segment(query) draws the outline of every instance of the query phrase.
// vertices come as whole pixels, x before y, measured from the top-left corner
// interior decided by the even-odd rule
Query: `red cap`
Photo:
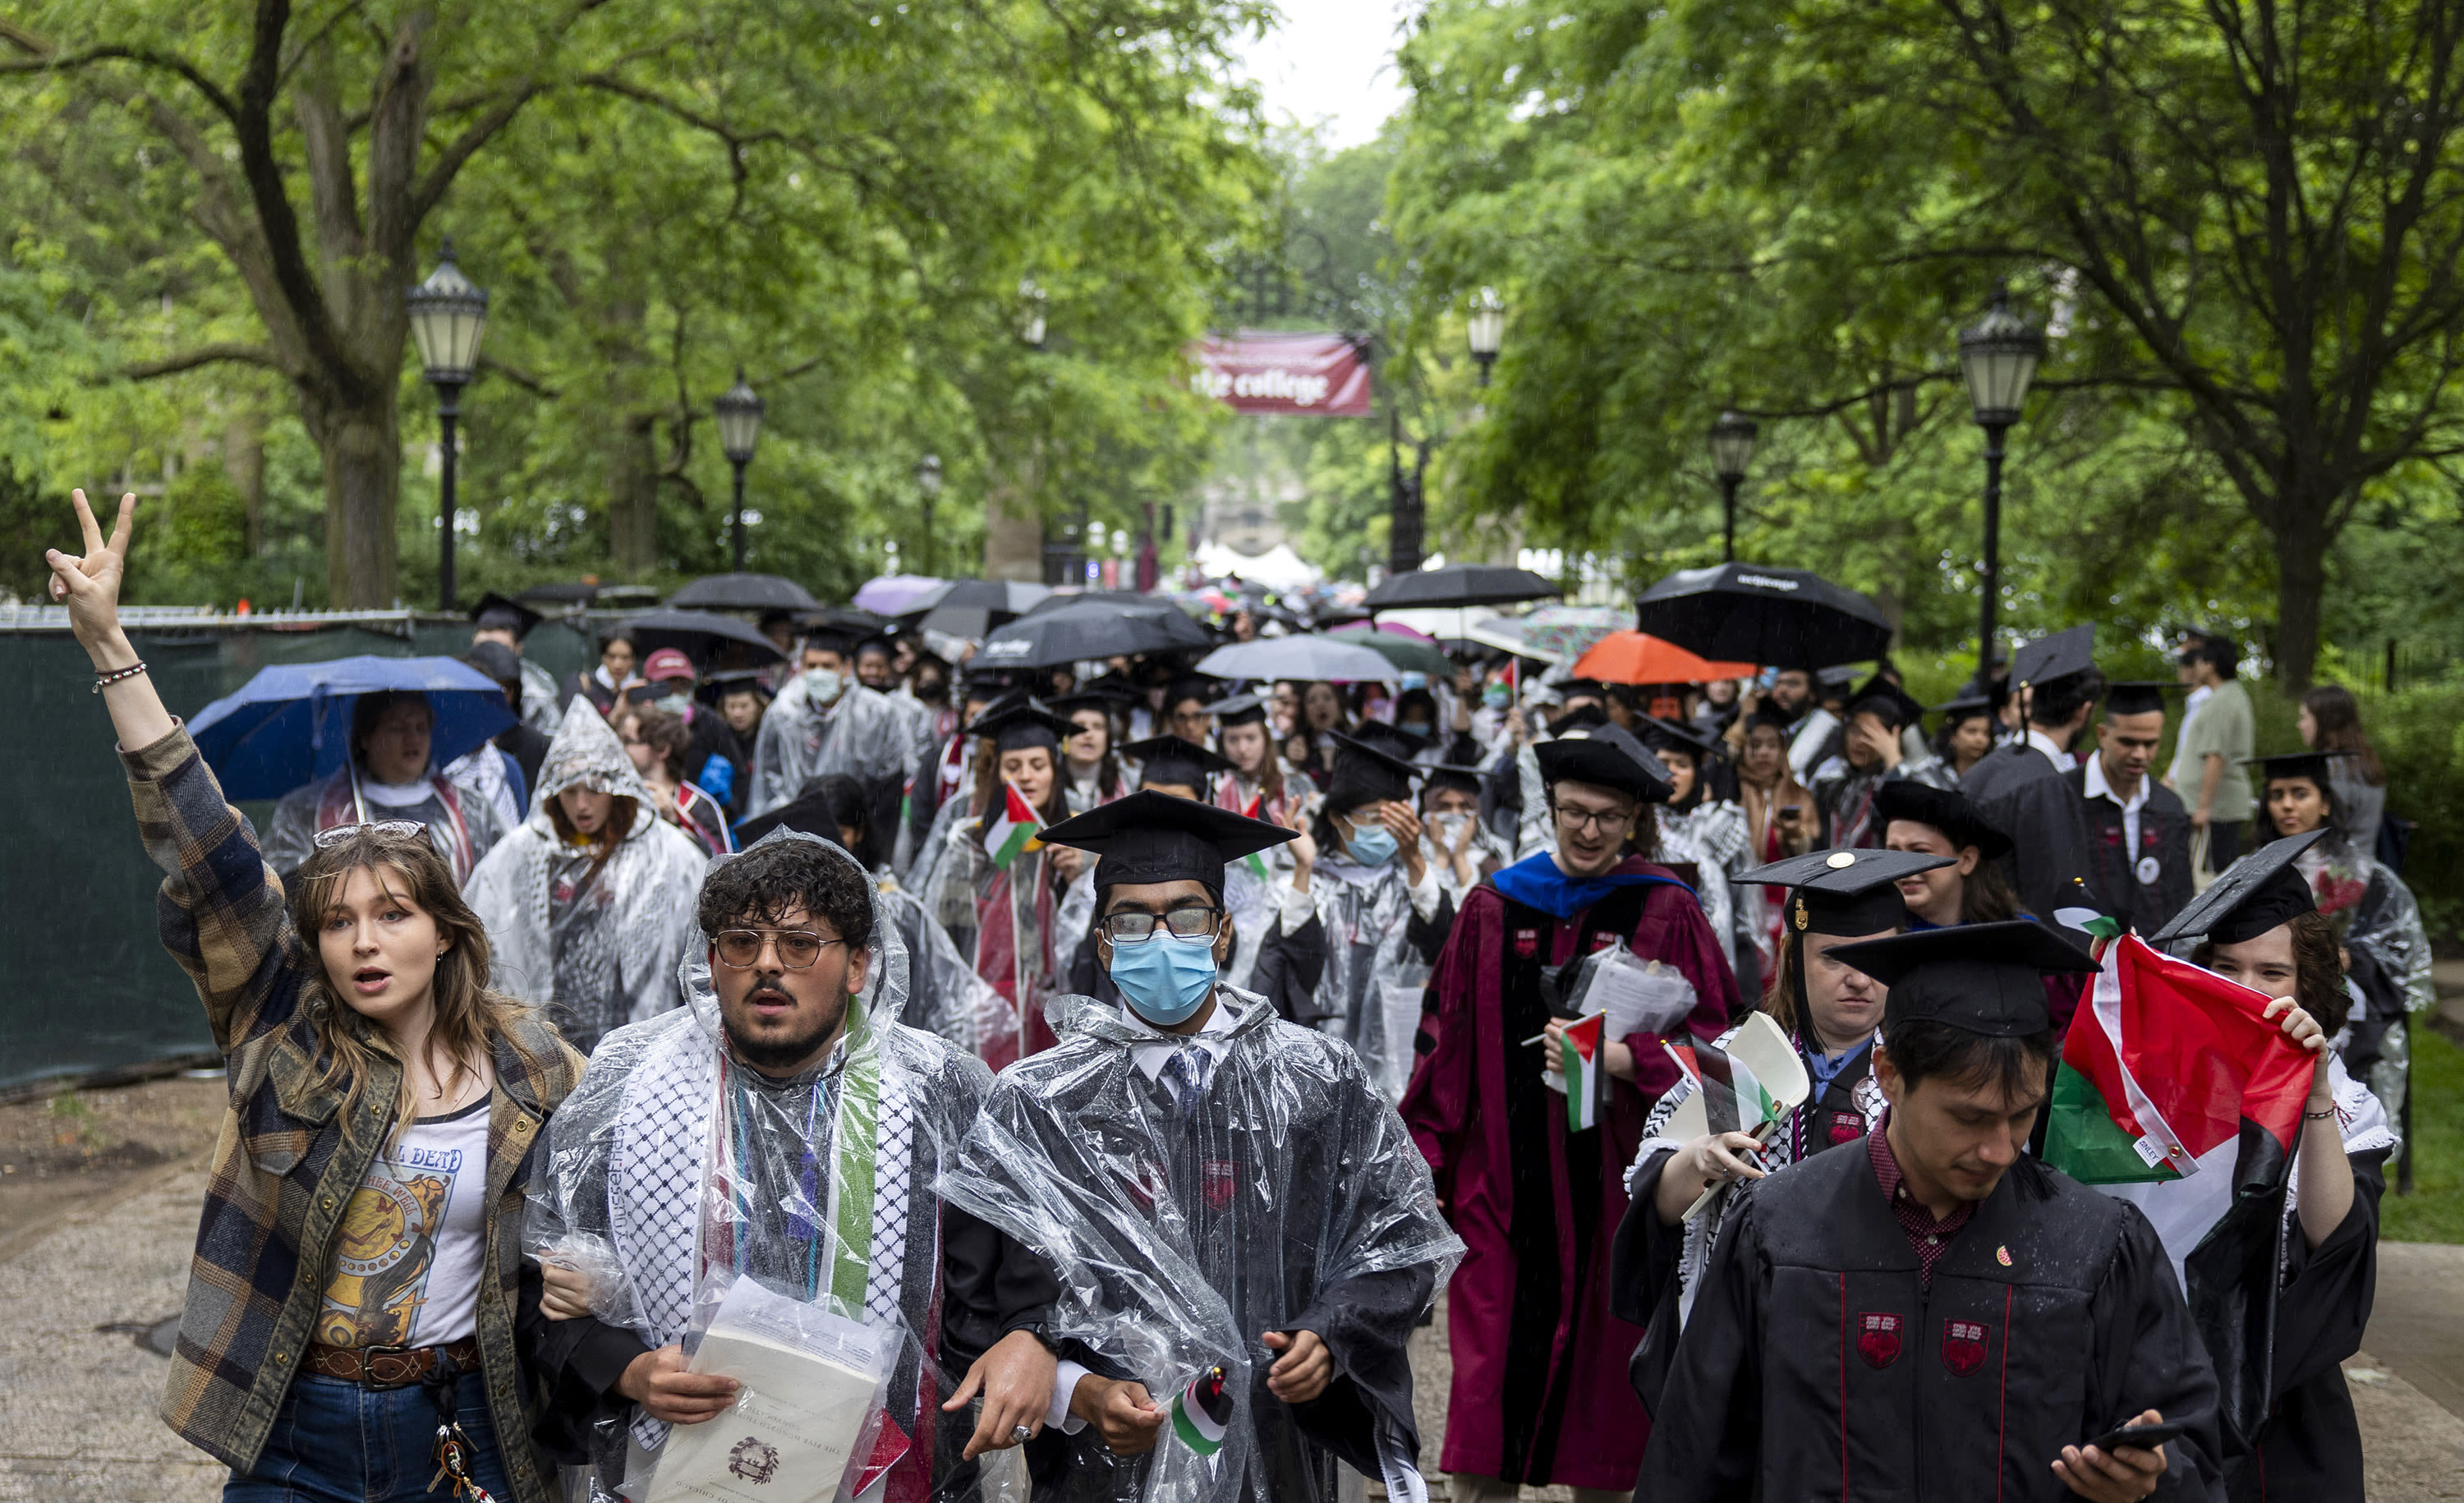
[[[678,678],[691,679],[696,675],[690,658],[682,651],[672,648],[662,648],[650,653],[640,674],[645,681],[655,683],[663,680]]]

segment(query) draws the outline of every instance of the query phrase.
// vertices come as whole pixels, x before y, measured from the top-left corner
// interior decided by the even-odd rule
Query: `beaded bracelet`
[[[114,671],[98,673],[91,692],[99,695],[104,687],[146,673],[147,666],[142,659],[129,666]]]

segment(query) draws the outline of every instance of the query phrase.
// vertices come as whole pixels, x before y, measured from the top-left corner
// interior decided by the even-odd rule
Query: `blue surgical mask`
[[[1375,867],[1385,865],[1397,855],[1398,848],[1396,838],[1381,823],[1355,828],[1348,837],[1347,845],[1353,860],[1362,866]]]
[[[1428,685],[1426,673],[1407,671],[1401,674],[1400,687],[1402,691],[1407,692],[1417,689],[1424,689]]]
[[[1108,973],[1125,1001],[1141,1019],[1159,1027],[1169,1027],[1188,1020],[1203,1005],[1217,982],[1213,937],[1180,939],[1159,930],[1143,942],[1114,943]]]
[[[1397,722],[1397,729],[1407,735],[1423,741],[1429,740],[1433,735],[1433,726],[1426,722]]]

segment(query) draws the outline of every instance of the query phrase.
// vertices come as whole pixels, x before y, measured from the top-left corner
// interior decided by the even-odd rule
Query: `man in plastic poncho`
[[[609,1030],[678,1006],[677,967],[693,932],[693,898],[708,861],[693,839],[657,816],[655,802],[613,731],[586,700],[576,697],[542,760],[539,787],[526,821],[493,848],[465,883],[465,896],[487,927],[500,988],[546,1009],[574,1048],[588,1053]]]
[[[761,814],[795,798],[811,778],[835,771],[850,774],[863,784],[883,828],[893,828],[901,791],[919,766],[929,727],[890,696],[861,684],[854,677],[851,646],[847,636],[821,630],[803,640],[797,677],[782,687],[762,720],[757,742],[748,814]]]
[[[1197,802],[1143,791],[1052,826],[1043,838],[1096,853],[1100,955],[1125,1004],[1118,1009],[1068,995],[1050,1004],[1059,1046],[1006,1069],[940,1185],[943,1197],[1045,1253],[1060,1277],[1050,1328],[1062,1344],[1060,1429],[1027,1448],[1038,1498],[1303,1503],[1335,1497],[1339,1458],[1409,1503],[1423,1501],[1405,1339],[1462,1249],[1438,1213],[1428,1173],[1399,1120],[1345,1044],[1277,1019],[1263,998],[1220,983],[1217,970],[1230,939],[1221,904],[1225,864],[1293,837],[1292,831]]]
[[[892,1022],[907,1000],[908,959],[867,873],[843,849],[800,832],[778,829],[742,854],[715,859],[700,890],[696,919],[706,945],[685,964],[689,1006],[610,1034],[557,1116],[524,1241],[546,1285],[528,1353],[550,1406],[537,1435],[562,1462],[596,1465],[601,1482],[642,1503],[672,1426],[717,1422],[737,1397],[729,1379],[692,1372],[681,1346],[737,1278],[874,1325],[903,1327],[876,1441],[850,1490],[891,1503],[915,1503],[967,1487],[975,1457],[1036,1434],[1053,1404],[1056,1364],[1041,1335],[1054,1291],[1047,1266],[998,1230],[931,1193],[939,1167],[976,1117],[990,1081],[983,1065],[939,1039]]]

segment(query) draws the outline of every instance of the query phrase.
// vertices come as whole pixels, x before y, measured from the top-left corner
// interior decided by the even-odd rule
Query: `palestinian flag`
[[[902,789],[902,800],[898,817],[899,826],[903,829],[913,825],[913,797],[915,780],[912,776],[905,780]]]
[[[1254,878],[1262,882],[1266,881],[1268,869],[1263,852],[1251,851],[1241,858],[1241,863]],[[1263,789],[1260,794],[1252,798],[1242,811],[1244,817],[1254,820],[1263,820]]]
[[[2246,1446],[2266,1415],[2287,1177],[2313,1070],[2312,1055],[2287,1042],[2276,1023],[2260,1016],[2270,999],[2204,969],[2167,957],[2126,934],[2106,946],[2094,986],[2071,1024],[2049,1106],[2044,1160],[2071,1176],[2136,1205],[2147,1215],[2182,1280],[2195,1321],[2219,1370],[2226,1427]]]
[[[1725,1051],[1712,1042],[1697,1040],[1690,1052],[1693,1074],[1700,1089],[1708,1133],[1751,1132],[1763,1123],[1779,1117],[1790,1108],[1777,1100],[1741,1056]]]
[[[1175,1399],[1172,1416],[1174,1432],[1188,1447],[1201,1456],[1213,1456],[1221,1448],[1234,1415],[1233,1398],[1226,1390],[1226,1373],[1221,1365],[1208,1368]]]
[[[1596,1012],[1564,1026],[1558,1053],[1564,1077],[1569,1132],[1590,1130],[1596,1125],[1599,1103],[1605,1093],[1605,1064],[1602,1048],[1606,1012]]]
[[[1030,805],[1013,783],[1004,780],[1002,786],[1003,804],[984,845],[995,866],[1005,871],[1022,853],[1040,848],[1036,839],[1042,828],[1041,822]]]

